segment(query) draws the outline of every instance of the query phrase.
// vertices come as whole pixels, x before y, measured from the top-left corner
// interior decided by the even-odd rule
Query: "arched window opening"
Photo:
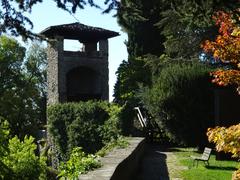
[[[95,71],[89,68],[85,67],[77,67],[79,68],[72,69],[67,75],[67,100],[71,102],[85,101],[92,100],[100,100],[102,95],[101,92],[101,87],[100,78],[99,74]]]

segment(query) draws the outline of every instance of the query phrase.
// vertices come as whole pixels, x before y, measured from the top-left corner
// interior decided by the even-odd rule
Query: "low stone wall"
[[[145,140],[142,138],[136,137],[129,139],[129,143],[130,143],[128,147],[124,149],[115,149],[104,157],[100,159],[103,166],[100,168],[90,172],[88,174],[80,175],[79,178],[81,180],[132,180],[136,173],[141,160],[144,154],[146,145]]]

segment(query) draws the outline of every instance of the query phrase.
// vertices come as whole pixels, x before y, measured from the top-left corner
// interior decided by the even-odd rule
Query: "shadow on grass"
[[[206,166],[207,169],[218,170],[223,170],[230,171],[234,171],[238,169],[236,167],[232,167],[220,166]]]

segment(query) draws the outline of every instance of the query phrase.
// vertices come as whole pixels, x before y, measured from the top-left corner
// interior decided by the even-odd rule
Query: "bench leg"
[[[204,161],[207,166],[209,166],[209,162],[208,161]]]
[[[194,167],[195,163],[195,158],[193,161],[192,167]]]
[[[193,161],[193,166],[194,168],[196,163],[196,168],[198,166],[198,162],[195,158]]]

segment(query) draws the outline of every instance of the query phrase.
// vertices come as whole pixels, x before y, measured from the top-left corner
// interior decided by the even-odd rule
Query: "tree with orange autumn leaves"
[[[240,8],[230,13],[228,13],[221,11],[217,12],[213,18],[219,27],[219,35],[217,36],[215,41],[205,41],[202,47],[206,53],[213,54],[214,58],[224,63],[227,63],[231,65],[232,69],[219,69],[211,73],[213,77],[213,82],[221,86],[225,86],[230,85],[236,86],[238,94],[240,95],[240,23]],[[209,128],[207,132],[208,140],[216,144],[216,151],[222,151],[233,154],[233,157],[236,157],[240,159],[240,124],[237,125],[234,125],[227,128],[225,127],[221,127]],[[232,177],[233,180],[240,180],[240,168],[236,171],[235,171]]]
[[[233,85],[237,87],[238,94],[240,91],[240,24],[239,26],[240,18],[240,8],[231,13],[227,13],[222,11],[217,12],[213,17],[215,21],[217,26],[219,26],[219,34],[214,42],[208,40],[203,43],[202,46],[205,52],[213,55],[215,59],[223,62],[224,63],[228,63],[233,66],[233,69],[226,70],[220,69],[211,73],[213,77],[213,82],[221,86]]]

